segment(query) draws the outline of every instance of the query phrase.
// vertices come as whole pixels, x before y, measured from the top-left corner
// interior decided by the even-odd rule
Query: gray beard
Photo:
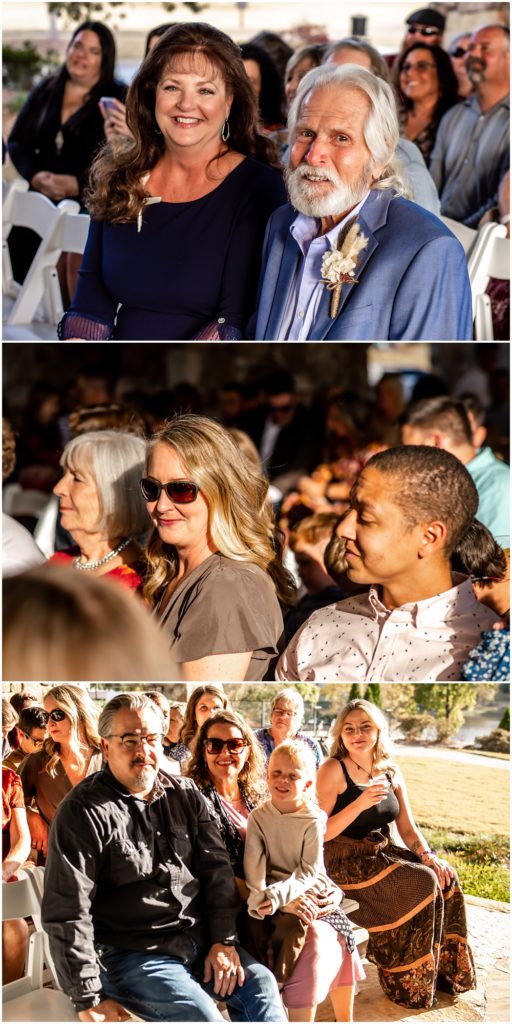
[[[332,183],[330,191],[325,196],[318,196],[313,185],[303,177],[305,165],[300,165],[295,170],[285,169],[285,179],[291,204],[301,213],[307,216],[318,218],[343,214],[358,204],[371,186],[370,165],[366,165],[357,179],[350,184],[346,184],[338,175],[331,171],[325,174]]]
[[[479,65],[473,66],[470,64],[466,67],[467,76],[473,85],[478,85],[485,81],[485,73],[486,69],[485,65]]]
[[[150,787],[152,788],[155,782],[157,769],[151,766],[147,765],[142,767],[138,780],[133,782],[131,786],[132,792],[144,791]]]

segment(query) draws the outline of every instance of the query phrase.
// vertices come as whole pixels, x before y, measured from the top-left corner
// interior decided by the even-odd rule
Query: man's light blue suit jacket
[[[464,250],[456,238],[439,219],[422,208],[388,190],[371,190],[357,218],[362,232],[370,241],[360,256],[356,272],[359,284],[343,285],[339,313],[333,321],[329,316],[331,293],[325,287],[308,340],[473,340],[471,293]],[[276,210],[270,219],[265,238],[255,326],[255,340],[279,340],[278,331],[291,281],[302,254],[289,229],[298,212],[288,204]]]

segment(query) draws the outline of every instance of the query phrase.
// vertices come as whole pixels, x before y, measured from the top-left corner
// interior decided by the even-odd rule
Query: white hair
[[[297,717],[302,721],[304,713],[304,702],[300,692],[291,687],[286,687],[278,692],[273,698],[271,704],[271,713],[274,711],[278,701],[284,700],[293,705]]]
[[[146,442],[141,437],[118,430],[91,431],[72,439],[65,447],[60,462],[64,470],[85,471],[91,475],[97,487],[100,515],[96,529],[106,531],[110,537],[135,537],[145,532],[149,525],[146,506],[140,490],[140,480],[144,474]]]
[[[375,189],[393,188],[399,195],[409,195],[410,191],[403,178],[399,161],[394,159],[395,152],[399,139],[399,128],[395,100],[391,87],[384,81],[368,70],[358,65],[350,64],[341,65],[325,64],[309,71],[300,82],[288,116],[289,154],[292,147],[297,123],[302,105],[309,93],[320,88],[346,89],[351,88],[360,90],[368,96],[370,103],[370,109],[363,127],[364,138],[370,154],[372,167],[384,164],[384,169],[379,179],[373,182],[371,187]]]

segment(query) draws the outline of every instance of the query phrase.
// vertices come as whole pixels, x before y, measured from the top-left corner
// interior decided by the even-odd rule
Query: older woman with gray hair
[[[144,501],[141,496],[139,482],[144,470],[145,444],[142,438],[116,430],[91,431],[70,441],[64,450],[61,461],[63,475],[53,490],[58,497],[62,526],[71,534],[77,548],[55,553],[49,561],[68,564],[77,571],[99,576],[105,575],[120,582],[133,590],[138,590],[143,582],[144,564],[138,539],[146,530],[148,525]]]
[[[286,740],[293,739],[298,739],[304,742],[313,751],[318,768],[323,759],[320,746],[314,739],[299,731],[304,715],[304,703],[301,695],[294,687],[286,687],[278,692],[273,698],[270,711],[270,726],[256,731],[256,735],[262,747],[267,763],[274,749]]]

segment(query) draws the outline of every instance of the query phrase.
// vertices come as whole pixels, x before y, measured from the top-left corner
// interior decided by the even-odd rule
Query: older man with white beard
[[[390,87],[366,69],[355,65],[323,66],[311,71],[302,79],[289,115],[289,166],[285,172],[290,204],[275,211],[267,226],[254,335],[257,340],[472,340],[471,295],[464,251],[452,233],[434,216],[405,198],[406,188],[393,161],[399,135],[395,103]]]

